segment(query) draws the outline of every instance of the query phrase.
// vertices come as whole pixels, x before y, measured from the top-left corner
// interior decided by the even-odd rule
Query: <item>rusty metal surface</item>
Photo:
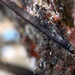
[[[58,34],[56,35],[59,37],[57,37],[54,35],[52,35],[52,31],[51,33],[48,27],[44,27],[44,25],[42,25],[37,21],[39,20],[34,19],[36,18],[31,15],[26,11],[22,9],[11,0],[0,0],[0,2],[4,4],[10,8],[12,10],[18,15],[23,18],[23,19],[27,21],[34,27],[43,33],[47,36],[49,37],[47,38],[49,38],[55,41],[55,42],[63,47],[71,53],[74,53],[72,49],[71,48],[63,38]],[[60,36],[60,40],[59,38]]]

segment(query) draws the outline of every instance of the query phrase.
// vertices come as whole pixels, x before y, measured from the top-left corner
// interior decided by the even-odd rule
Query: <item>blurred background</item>
[[[21,74],[26,75],[33,75],[33,71],[35,70],[36,66],[36,58],[39,58],[39,56],[34,50],[35,46],[36,47],[36,51],[38,48],[36,46],[39,43],[37,39],[39,38],[39,34],[38,33],[36,37],[36,33],[33,27],[28,24],[30,23],[28,23],[24,20],[18,16],[12,11],[7,7],[0,2],[0,75],[23,75]],[[20,6],[22,6],[23,5],[21,0],[12,0]]]
[[[17,15],[7,7],[0,2],[0,75],[23,75],[21,74],[26,75],[24,74],[29,75],[33,75],[34,70],[35,70],[37,65],[37,61],[40,57],[37,51],[39,50],[40,41],[42,41],[42,36],[40,36],[41,33],[30,25],[30,24]],[[66,18],[67,18],[67,16],[71,16],[69,17],[68,17],[67,26],[68,24],[67,28],[67,31],[69,35],[69,39],[71,43],[73,46],[74,48],[75,46],[75,31],[74,33],[75,29],[75,10],[74,10],[75,8],[73,4],[72,3],[73,0],[72,1],[70,0],[71,2],[71,3],[66,0],[67,1],[63,0],[61,1],[66,4],[65,5],[67,9],[67,10],[64,11],[68,13],[70,13],[64,17],[65,15],[65,13],[63,13],[63,17]],[[12,0],[22,8],[25,9],[27,9],[24,7],[28,6],[32,6],[35,1],[36,4],[38,0],[25,0],[26,4],[23,3],[22,0]],[[71,5],[69,10],[68,10],[67,6],[68,6],[69,3]],[[29,11],[32,15],[32,13],[31,9],[26,10]],[[58,2],[58,4],[61,0],[57,0]],[[42,0],[39,0],[40,4]],[[71,10],[73,11],[71,13],[70,9]],[[72,7],[74,9],[71,9]]]

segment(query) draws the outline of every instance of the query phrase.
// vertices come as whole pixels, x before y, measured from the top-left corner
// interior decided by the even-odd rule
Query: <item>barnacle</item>
[[[64,43],[65,46],[67,46],[70,49],[69,51],[72,53],[71,51],[74,50],[72,49],[71,45],[67,39],[67,37],[66,37],[68,34],[67,34],[66,29],[67,28],[67,25],[71,26],[70,25],[73,25],[73,18],[71,17],[73,10],[72,11],[70,9],[72,9],[73,8],[73,5],[70,5],[69,7],[67,5],[70,4],[71,1],[73,3],[73,0],[72,1],[70,0],[68,1],[68,0],[65,1],[65,0],[35,0],[33,1],[32,0],[30,1],[30,0],[27,0],[27,3],[26,0],[22,0],[23,2],[21,2],[22,3],[22,5],[19,2],[20,6],[23,10],[26,10],[27,12],[25,12],[25,15],[27,14],[26,18],[25,18],[25,16],[23,17],[23,15],[21,14],[21,11],[19,13],[17,12],[19,14],[20,13],[21,14],[20,16],[28,21],[27,21],[30,22],[33,26],[36,27],[37,29],[40,30],[41,32],[45,33],[46,35],[45,35],[36,30],[33,32],[37,36],[37,34],[35,32],[37,32],[41,38],[39,43],[38,43],[38,45],[37,45],[39,49],[38,50],[37,52],[38,52],[38,55],[35,52],[33,49],[35,48],[35,46],[34,43],[32,43],[32,41],[28,41],[33,44],[30,46],[30,48],[32,55],[36,56],[37,58],[39,58],[39,60],[37,60],[39,62],[37,63],[37,69],[35,71],[36,73],[39,73],[40,75],[72,75],[75,69],[75,67],[74,66],[75,64],[74,63],[75,63],[75,58],[74,55],[69,53],[67,50],[65,50],[66,49],[61,46],[62,45],[61,43],[63,43],[63,41],[62,40],[66,40],[67,42]],[[60,43],[59,44],[58,43],[56,43],[52,40],[52,37],[54,38],[55,37],[55,41]],[[48,34],[46,34],[47,33],[46,30],[48,30],[49,32]],[[51,36],[51,38],[49,38],[46,36],[47,35],[50,37]],[[34,30],[34,28],[31,28],[32,30]],[[29,15],[27,14],[28,11]],[[24,11],[23,11],[23,14],[24,14]],[[38,38],[38,41],[39,41],[39,38]],[[41,55],[38,57],[38,55]],[[30,19],[31,17],[32,19]],[[48,34],[50,34],[50,36]],[[59,41],[61,41],[61,43]],[[29,4],[27,5],[27,4]],[[29,20],[31,20],[29,21]],[[42,25],[40,26],[40,25]],[[32,3],[31,3],[32,2]],[[69,9],[68,9],[69,8]],[[35,22],[34,22],[35,21]],[[32,22],[33,22],[33,23]],[[36,25],[35,25],[36,24]],[[66,32],[66,33],[65,32]],[[30,34],[29,34],[30,35]]]

